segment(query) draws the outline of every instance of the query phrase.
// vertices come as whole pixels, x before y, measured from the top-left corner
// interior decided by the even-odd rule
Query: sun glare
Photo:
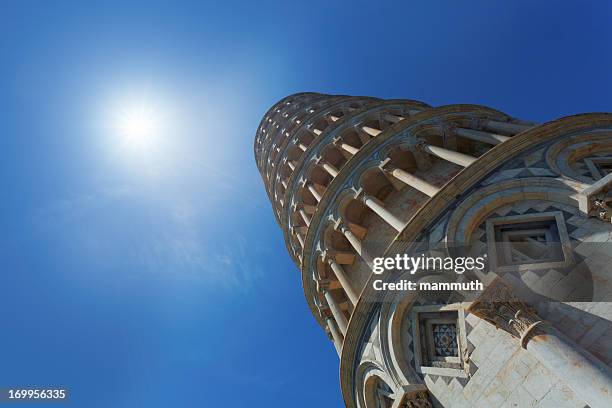
[[[118,114],[116,126],[119,136],[127,147],[141,149],[147,149],[157,142],[161,134],[161,120],[160,113],[155,111],[152,107],[144,104],[140,104],[136,106],[124,107]]]
[[[127,166],[144,172],[158,174],[162,167],[167,168],[170,162],[176,158],[176,144],[175,136],[181,132],[181,128],[176,126],[182,122],[176,120],[176,108],[167,95],[158,93],[154,94],[146,89],[139,91],[135,90],[119,92],[112,96],[106,98],[104,105],[105,113],[101,120],[101,127],[104,131],[103,141],[108,151],[114,159],[119,159]]]

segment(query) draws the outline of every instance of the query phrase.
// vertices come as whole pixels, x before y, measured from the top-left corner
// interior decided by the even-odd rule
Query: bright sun
[[[137,91],[133,90],[117,94],[113,97],[109,97],[106,101],[106,112],[102,120],[106,144],[114,156],[119,157],[126,163],[150,170],[151,166],[159,166],[172,158],[175,146],[173,137],[178,131],[175,118],[176,112],[175,107],[162,95],[154,95],[147,91]]]
[[[118,113],[116,125],[117,130],[124,144],[131,148],[146,149],[152,147],[151,144],[156,143],[160,135],[162,125],[160,115],[154,108],[142,103],[134,106],[125,107]]]

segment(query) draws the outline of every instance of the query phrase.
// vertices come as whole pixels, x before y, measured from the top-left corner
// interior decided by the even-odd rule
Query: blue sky
[[[0,341],[0,386],[63,386],[72,390],[72,407],[286,407],[341,407],[337,359],[333,347],[309,315],[297,270],[290,261],[255,166],[252,150],[254,133],[263,113],[277,100],[293,92],[306,91],[419,99],[431,104],[472,103],[488,105],[526,120],[543,121],[581,112],[612,110],[612,8],[608,2],[351,2],[97,2],[3,2],[0,6],[0,265],[0,309],[3,313]],[[135,94],[153,101],[167,120],[162,143],[144,152],[121,149],[112,128],[112,111]]]

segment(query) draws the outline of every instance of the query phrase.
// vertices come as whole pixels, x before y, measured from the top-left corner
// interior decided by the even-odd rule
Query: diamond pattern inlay
[[[442,357],[458,357],[457,332],[457,327],[453,324],[433,324],[432,326],[435,351],[436,355]]]

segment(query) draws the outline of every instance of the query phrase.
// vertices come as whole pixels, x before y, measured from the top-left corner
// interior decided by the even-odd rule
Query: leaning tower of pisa
[[[304,295],[313,315],[336,349],[340,360],[340,384],[346,406],[363,408],[428,407],[612,407],[612,305],[612,223],[612,114],[599,113],[575,115],[540,124],[524,121],[488,107],[464,104],[433,107],[418,101],[301,93],[284,98],[267,111],[257,129],[254,148],[256,161],[288,251],[301,273]],[[485,271],[480,277],[487,288],[471,298],[462,293],[428,294],[415,291],[376,291],[372,283],[376,278],[391,282],[409,278],[401,273],[377,275],[372,272],[374,258],[421,251],[423,245],[447,252],[459,244],[473,253],[486,254],[491,271],[507,271],[507,276]],[[532,297],[527,299],[517,294],[527,286]]]

